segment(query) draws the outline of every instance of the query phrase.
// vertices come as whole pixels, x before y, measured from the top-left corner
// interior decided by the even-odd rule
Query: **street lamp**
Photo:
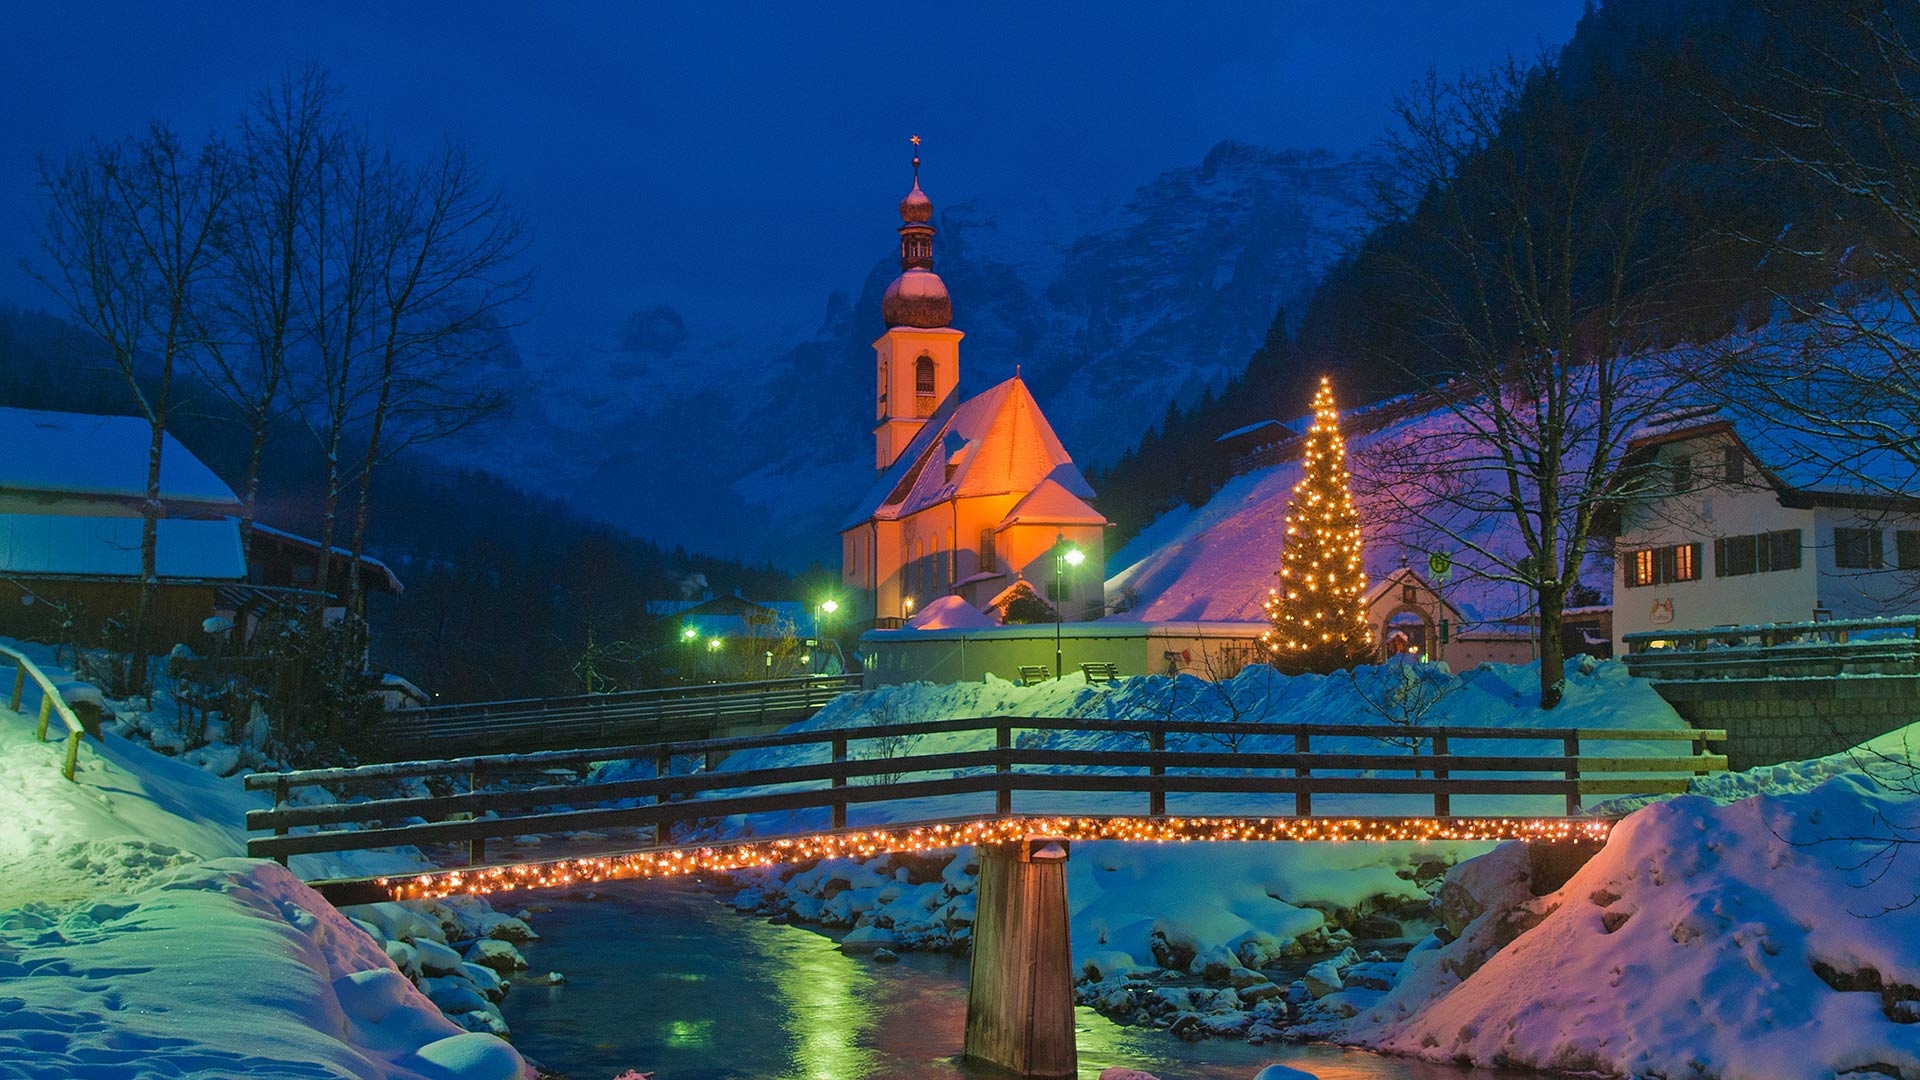
[[[1066,567],[1079,567],[1085,559],[1084,552],[1064,538],[1063,533],[1057,533],[1054,549],[1055,557],[1055,575],[1054,604],[1056,616],[1056,653],[1054,669],[1056,679],[1062,676],[1063,659],[1061,639],[1061,625],[1063,618],[1064,593],[1062,583]]]
[[[905,597],[902,602],[903,606],[903,620],[911,620],[914,607],[914,600],[910,597]]]
[[[830,619],[840,608],[836,599],[828,598],[820,604],[821,615],[819,631],[819,635],[823,643],[832,642],[835,655],[839,652],[837,642],[833,642],[829,629]]]

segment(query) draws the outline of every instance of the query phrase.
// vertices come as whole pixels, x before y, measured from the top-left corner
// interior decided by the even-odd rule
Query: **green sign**
[[[1430,554],[1428,562],[1428,566],[1431,576],[1439,581],[1444,582],[1450,577],[1453,564],[1451,554],[1437,551]]]

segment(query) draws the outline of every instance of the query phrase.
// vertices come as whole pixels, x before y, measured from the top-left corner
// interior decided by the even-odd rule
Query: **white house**
[[[1812,454],[1796,446],[1797,434],[1756,416],[1715,413],[1680,415],[1652,427],[1633,443],[1630,463],[1654,465],[1643,499],[1623,517],[1615,544],[1614,631],[1616,639],[1637,632],[1892,615],[1918,610],[1914,588],[1920,581],[1920,490],[1908,498],[1881,476],[1869,483],[1833,463],[1833,454]]]

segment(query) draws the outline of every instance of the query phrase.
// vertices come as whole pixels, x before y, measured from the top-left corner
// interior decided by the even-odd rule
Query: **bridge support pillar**
[[[1555,842],[1530,842],[1526,844],[1529,866],[1530,890],[1534,896],[1544,896],[1559,889],[1576,874],[1604,847],[1604,843],[1584,841],[1559,841]]]
[[[1077,1074],[1066,881],[1067,841],[1031,838],[1020,844],[979,847],[980,865],[964,1048],[965,1054],[1027,1077],[1070,1078]]]

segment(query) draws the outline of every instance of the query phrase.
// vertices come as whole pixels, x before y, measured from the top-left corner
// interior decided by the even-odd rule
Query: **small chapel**
[[[1066,622],[1094,619],[1104,615],[1104,516],[1090,504],[1095,493],[1059,440],[1019,373],[964,401],[958,395],[961,331],[953,327],[952,303],[944,283],[933,271],[933,205],[919,185],[920,158],[915,150],[913,187],[899,205],[901,272],[883,294],[885,332],[872,344],[876,354],[874,453],[878,480],[843,527],[843,585],[859,620],[870,626],[914,625],[915,614],[948,597],[956,597],[990,617],[1024,587],[1053,607]]]

